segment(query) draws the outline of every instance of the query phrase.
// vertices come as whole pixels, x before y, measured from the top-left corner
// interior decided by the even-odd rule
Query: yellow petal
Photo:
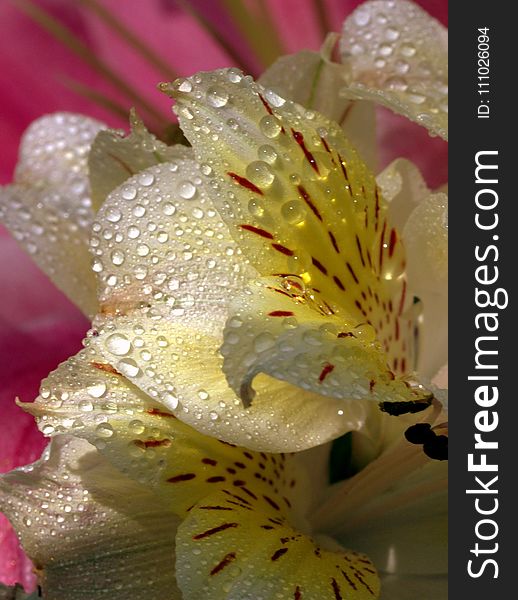
[[[85,439],[96,447],[119,471],[151,489],[164,500],[175,514],[183,517],[195,503],[219,489],[227,488],[247,495],[250,488],[258,485],[265,493],[286,487],[283,493],[301,514],[306,509],[306,497],[300,491],[304,482],[294,457],[253,452],[199,433],[178,419],[162,405],[136,388],[91,348],[88,347],[64,363],[43,382],[40,394],[34,403],[23,404],[24,409],[36,416],[41,431],[46,435],[69,433]],[[174,389],[169,388],[169,401],[173,398]]]
[[[166,88],[177,100],[176,111],[185,134],[192,144],[196,155],[211,168],[206,184],[214,202],[240,247],[261,275],[290,274],[302,278],[308,291],[320,294],[334,312],[351,320],[367,322],[375,328],[377,337],[389,354],[390,367],[397,373],[410,369],[411,360],[402,368],[403,357],[412,351],[398,332],[400,317],[405,307],[404,252],[397,232],[387,221],[387,209],[372,174],[336,124],[319,114],[305,109],[263,88],[234,70],[201,73]]]
[[[306,449],[326,442],[353,428],[360,428],[364,420],[365,408],[361,402],[348,407],[348,411],[341,410],[341,404],[337,401],[266,376],[258,376],[254,382],[255,396],[250,408],[244,408],[241,398],[231,389],[223,373],[223,360],[219,352],[221,339],[206,332],[209,313],[202,313],[197,324],[194,319],[183,324],[181,317],[172,322],[164,318],[158,318],[152,309],[143,309],[131,316],[110,318],[98,323],[95,336],[91,342],[103,359],[147,394],[155,398],[180,419],[199,431],[226,441],[262,451],[275,452],[288,452]]]
[[[0,479],[0,505],[16,530],[24,549],[33,561],[45,597],[49,600],[75,600],[82,598],[97,600],[105,598],[107,588],[113,600],[159,598],[166,600],[179,600],[181,596],[176,584],[174,571],[175,551],[174,538],[178,521],[166,503],[147,488],[121,475],[87,442],[68,436],[57,436],[41,459],[32,465],[2,475]]]
[[[133,175],[138,173],[151,166],[163,162],[169,162],[176,158],[187,158],[191,152],[184,146],[168,146],[159,140],[147,130],[140,118],[132,111],[130,117],[131,133],[127,136],[116,130],[106,130],[99,132],[94,141],[88,159],[92,200],[95,210],[99,209],[109,193]]]
[[[342,91],[347,97],[377,102],[406,117],[426,127],[432,135],[438,135],[447,140],[448,103],[447,31],[442,25],[417,5],[406,0],[399,0],[395,3],[385,0],[372,0],[359,6],[344,22],[341,41],[342,61],[352,69],[353,83]]]
[[[204,499],[204,505],[195,506],[180,527],[177,536],[177,578],[185,600],[196,600],[203,598],[209,600],[254,600],[259,597],[268,600],[279,598],[333,600],[347,599],[354,600],[378,598],[379,580],[374,566],[366,556],[342,549],[335,544],[330,551],[290,525],[291,509],[279,495],[258,493],[251,497],[237,498],[223,491]]]
[[[41,119],[32,124],[23,139],[14,184],[0,189],[0,217],[18,242],[26,249],[37,264],[70,299],[87,315],[95,314],[97,307],[95,278],[90,268],[91,260],[88,250],[88,240],[94,214],[91,205],[87,174],[87,156],[91,143],[103,124],[88,118],[64,113],[59,113]]]
[[[263,278],[250,285],[231,305],[231,315],[225,333],[225,340],[221,350],[224,357],[224,370],[230,385],[248,406],[253,397],[252,382],[257,373],[264,373],[318,394],[341,400],[339,413],[350,419],[350,429],[357,429],[359,424],[354,421],[358,410],[349,401],[366,399],[378,402],[402,402],[423,399],[423,390],[410,388],[405,381],[395,377],[386,363],[386,354],[376,340],[374,328],[363,321],[345,319],[335,314],[316,294],[306,293],[302,280],[292,277]]]

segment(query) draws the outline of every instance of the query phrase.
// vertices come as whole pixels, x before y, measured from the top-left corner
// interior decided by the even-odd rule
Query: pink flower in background
[[[34,461],[46,444],[32,419],[14,404],[15,396],[29,402],[36,395],[40,380],[59,363],[77,351],[88,324],[85,318],[44,276],[4,230],[0,230],[0,241],[3,296],[0,311],[1,360],[0,365],[0,473]],[[72,79],[107,94],[125,107],[131,104],[97,73],[9,2],[0,5],[0,19],[3,25],[0,58],[0,117],[2,125],[3,155],[0,171],[1,183],[11,181],[21,134],[32,121],[45,113],[64,111],[85,113],[116,127],[126,127],[125,121],[77,94],[62,81]],[[128,1],[104,0],[102,4],[148,45],[179,75],[233,65],[233,59],[197,21],[173,0]],[[72,3],[68,0],[39,0],[37,4],[46,8],[146,99],[166,120],[170,118],[169,100],[156,90],[156,83],[168,77],[135,53],[81,2]],[[432,187],[446,182],[446,145],[442,140],[430,138],[425,129],[384,112],[380,119],[381,159],[383,167],[397,156],[409,156],[421,169]],[[306,48],[317,49],[322,41],[322,28],[319,24],[318,1],[268,0],[269,13],[282,40],[284,54]],[[201,1],[189,3],[212,24],[238,54],[246,67],[256,76],[264,67],[219,2]],[[0,515],[0,581],[10,585],[18,581],[28,588],[34,585],[32,568],[20,549],[15,536],[4,517]],[[361,2],[355,0],[329,0],[324,3],[329,26],[338,31],[345,16]],[[447,22],[447,2],[443,0],[423,0],[418,3],[443,23]],[[242,2],[253,12],[254,2]]]

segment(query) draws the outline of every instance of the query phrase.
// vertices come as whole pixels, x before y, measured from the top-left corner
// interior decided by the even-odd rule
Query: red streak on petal
[[[146,413],[155,416],[157,416],[169,418],[177,418],[172,414],[168,412],[166,412],[156,408],[154,408],[146,411]]]
[[[295,314],[291,311],[276,310],[269,313],[268,312],[268,316],[277,317],[289,317],[294,315]]]
[[[405,280],[402,287],[402,292],[398,311],[398,315],[399,317],[402,313],[404,306],[406,294],[406,289],[407,285]]]
[[[328,272],[326,267],[319,261],[316,258],[312,257],[312,264],[317,267],[318,270],[325,275],[327,275]]]
[[[395,230],[396,229],[391,229],[389,245],[389,257],[392,257],[394,252],[395,245],[397,241],[397,234]]]
[[[238,175],[233,172],[226,173],[237,183],[243,187],[251,191],[260,195],[264,195],[262,190],[246,178]]]
[[[108,373],[115,375],[121,376],[121,373],[120,373],[113,367],[109,364],[104,363],[92,362],[91,364],[93,367]]]
[[[318,165],[314,157],[310,151],[306,147],[302,133],[291,129],[292,134],[295,140],[301,148],[306,158],[313,168],[317,174],[320,174],[319,171]]]
[[[147,440],[149,441],[136,440],[134,441],[135,445],[141,448],[151,448],[155,447],[166,446],[167,447],[171,445],[171,441],[168,439],[165,439],[161,440]]]
[[[311,198],[308,193],[302,185],[298,185],[297,188],[302,197],[319,221],[324,221],[319,211],[313,202]]]
[[[232,562],[236,559],[236,554],[237,553],[233,552],[232,553],[228,553],[221,561],[218,565],[217,565],[211,570],[210,575],[215,575],[221,571]]]
[[[294,254],[295,253],[291,250],[280,244],[274,243],[272,243],[272,247],[283,254],[289,256],[293,256]]]
[[[328,363],[323,367],[319,377],[319,382],[322,383],[329,374],[334,370],[335,366],[335,365]]]
[[[241,224],[240,228],[245,230],[256,234],[267,239],[273,239],[273,235],[267,231],[263,229],[250,225],[246,224]]]

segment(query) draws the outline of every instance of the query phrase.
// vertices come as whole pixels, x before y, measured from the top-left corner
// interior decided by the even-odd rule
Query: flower
[[[132,135],[126,140],[101,131],[87,154],[100,125],[90,120],[57,115],[32,130],[17,186],[8,190],[8,220],[23,241],[33,243],[20,208],[29,197],[54,234],[36,254],[50,273],[73,256],[86,265],[80,239],[95,217],[91,246],[100,283],[99,311],[85,349],[49,376],[35,404],[26,408],[37,416],[44,434],[56,436],[46,457],[31,469],[6,476],[7,510],[43,572],[42,579],[51,595],[74,589],[73,579],[95,555],[99,578],[109,569],[121,594],[165,590],[174,598],[175,584],[171,570],[155,565],[156,553],[173,558],[176,527],[177,581],[185,597],[223,597],[232,590],[239,597],[275,590],[296,597],[339,597],[343,592],[376,596],[379,583],[368,558],[339,550],[327,539],[315,542],[303,534],[317,523],[335,535],[353,527],[333,494],[331,516],[305,506],[299,459],[271,453],[314,446],[356,428],[368,437],[362,460],[371,464],[336,490],[363,521],[386,512],[384,502],[400,507],[400,501],[429,504],[426,492],[443,490],[444,471],[401,437],[412,420],[397,421],[395,436],[379,434],[388,420],[364,401],[375,400],[391,413],[430,406],[433,388],[407,380],[416,360],[413,344],[419,310],[408,301],[403,250],[397,230],[389,225],[378,185],[388,197],[411,250],[408,289],[423,299],[425,328],[430,318],[430,297],[443,297],[445,195],[431,195],[410,165],[396,163],[376,182],[335,122],[290,102],[232,69],[194,76],[164,88],[177,96],[180,120],[201,165],[185,147],[168,148],[149,135],[135,116]],[[83,532],[85,521],[95,525],[107,506],[111,528],[105,535],[92,528],[84,551],[54,526],[68,512]],[[76,268],[58,283],[90,313],[97,311],[90,273]],[[406,90],[389,88],[376,96],[442,132],[434,98],[425,106],[429,119],[413,113]],[[378,563],[384,570],[404,572],[397,536],[382,544],[376,544],[387,556]],[[351,62],[353,74],[343,78],[354,100],[374,97]],[[439,353],[426,354],[428,333],[424,330],[420,372],[433,375]],[[62,563],[52,536],[76,558],[73,572]],[[23,515],[16,506],[30,483],[35,504]],[[86,156],[90,163],[92,211],[84,201]],[[441,438],[442,428],[434,427],[421,442],[433,457],[428,441]],[[272,553],[258,553],[246,535],[260,537]],[[122,555],[135,575],[128,581],[126,571],[109,560]],[[345,99],[345,109],[368,112],[368,106]],[[424,415],[434,425],[439,411],[437,403]],[[75,198],[76,221],[70,225],[70,199]],[[318,73],[334,71],[323,56]],[[444,73],[437,67],[429,76],[434,85]],[[305,557],[307,572],[297,569],[297,556]],[[125,512],[137,529],[126,531]],[[401,485],[390,491],[391,478],[401,479]],[[355,118],[346,124],[353,139]],[[430,40],[418,29],[426,51]],[[178,418],[211,435],[197,433]],[[373,2],[370,16],[385,3]],[[75,437],[94,443],[97,452]],[[48,144],[61,131],[62,141]],[[235,519],[220,521],[226,511]]]

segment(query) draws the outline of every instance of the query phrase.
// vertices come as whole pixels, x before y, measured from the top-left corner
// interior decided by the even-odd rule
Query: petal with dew
[[[91,259],[88,252],[88,239],[94,214],[91,205],[87,173],[87,155],[96,133],[102,128],[102,124],[89,118],[63,113],[58,113],[40,119],[31,125],[23,139],[14,184],[0,189],[0,217],[16,239],[29,253],[38,265],[69,298],[87,315],[95,314],[97,305],[95,278],[90,268]]]
[[[183,145],[168,146],[159,140],[147,130],[144,124],[133,109],[130,114],[131,133],[127,136],[116,130],[103,130],[98,133],[93,143],[88,159],[92,200],[93,207],[97,211],[110,193],[127,179],[153,165],[164,162],[170,162],[175,159],[188,158],[191,152]]]
[[[387,365],[385,353],[376,339],[373,327],[364,322],[340,318],[332,312],[316,294],[305,294],[303,282],[293,277],[264,278],[255,282],[233,301],[221,351],[224,357],[223,369],[231,386],[248,406],[253,398],[252,380],[260,372],[334,399],[351,401],[367,399],[377,402],[409,402],[421,400],[430,395],[421,388],[411,388],[406,381],[395,376]],[[365,415],[365,409],[343,401],[336,413],[350,419],[349,430],[358,428]],[[363,417],[360,421],[357,413]]]
[[[0,504],[18,532],[23,546],[34,562],[46,598],[53,600],[87,598],[93,600],[106,597],[106,589],[110,588],[110,598],[124,600],[130,595],[137,600],[152,596],[172,600],[182,598],[176,586],[174,571],[174,537],[178,521],[166,504],[146,488],[122,476],[87,442],[66,436],[58,436],[37,463],[3,475],[0,481]]]
[[[179,322],[204,326],[207,333],[217,334],[223,330],[227,299],[233,296],[255,272],[248,265],[201,185],[201,173],[199,165],[192,159],[185,158],[154,166],[129,179],[112,193],[99,213],[93,227],[91,249],[94,256],[94,270],[98,273],[100,306],[102,315],[124,315],[141,307],[152,305],[154,314]]]
[[[307,506],[307,494],[300,493],[305,481],[294,457],[253,452],[199,433],[178,419],[162,405],[143,393],[109,365],[91,348],[87,348],[61,365],[43,382],[40,395],[34,403],[23,404],[24,409],[36,416],[41,431],[50,436],[68,433],[84,438],[93,445],[118,469],[126,476],[146,486],[163,499],[174,513],[184,517],[195,503],[223,487],[248,495],[251,488],[258,485],[263,486],[266,494],[284,486],[288,503],[296,504],[301,517]]]
[[[426,127],[432,134],[447,139],[448,103],[447,29],[417,5],[406,0],[372,0],[359,6],[345,21],[342,29],[341,48],[342,61],[351,67],[353,82],[342,92],[349,98],[374,101]]]
[[[177,531],[177,563],[178,583],[186,600],[196,600],[201,597],[213,600],[224,598],[231,600],[254,600],[259,597],[269,600],[282,597],[288,599],[318,598],[322,600],[335,600],[343,598],[363,600],[377,598],[379,593],[379,580],[374,566],[365,555],[345,550],[336,544],[331,550],[291,527],[291,508],[278,496],[259,493],[252,497],[237,499],[223,490],[207,498],[204,503],[222,510],[207,510],[205,506],[195,506]]]
[[[341,96],[340,91],[349,81],[351,75],[346,66],[332,62],[331,57],[337,34],[330,34],[319,53],[306,50],[280,58],[261,75],[257,82],[266,88],[271,89],[281,97],[295,102],[316,111],[337,122],[343,129],[348,138],[368,165],[375,170],[377,162],[375,114],[373,103],[366,101],[355,101]]]
[[[307,449],[335,438],[352,428],[361,428],[364,416],[364,407],[360,404],[350,407],[350,412],[340,411],[341,405],[336,401],[264,375],[254,379],[254,400],[250,408],[244,408],[242,401],[229,386],[223,373],[223,360],[219,352],[221,339],[205,331],[205,323],[202,316],[197,327],[192,323],[182,324],[182,318],[172,322],[163,318],[157,318],[152,309],[142,309],[139,314],[109,318],[98,324],[91,342],[104,361],[123,374],[144,392],[154,397],[181,420],[202,432],[228,442],[267,452],[289,452]]]
[[[99,272],[101,315],[95,322],[97,336],[92,341],[105,361],[121,372],[141,389],[162,402],[181,419],[199,430],[227,441],[267,451],[291,451],[318,445],[351,429],[345,417],[337,418],[338,408],[333,402],[314,394],[300,393],[294,386],[264,380],[252,409],[244,410],[240,400],[226,382],[219,353],[230,300],[241,292],[249,280],[257,278],[257,272],[248,265],[201,185],[201,172],[193,160],[178,160],[173,163],[157,165],[132,178],[110,195],[93,227],[92,248],[95,255],[94,268]],[[121,355],[114,339],[120,339],[127,351]],[[356,428],[362,423],[362,412],[354,416]]]
[[[395,372],[402,372],[402,353],[412,351],[397,332],[399,318],[405,306],[404,252],[397,232],[387,221],[387,209],[373,176],[337,125],[323,116],[283,99],[233,70],[226,69],[197,75],[185,80],[178,80],[169,90],[177,100],[176,110],[185,134],[192,143],[195,153],[211,167],[207,188],[233,236],[254,267],[263,275],[288,274],[300,277],[309,291],[317,291],[335,313],[374,325],[378,339],[391,354],[390,361]],[[214,90],[218,90],[221,100],[213,101]]]

